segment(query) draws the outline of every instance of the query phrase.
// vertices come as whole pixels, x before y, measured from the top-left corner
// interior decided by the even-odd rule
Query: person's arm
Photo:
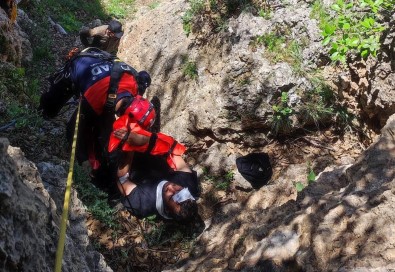
[[[174,155],[173,157],[173,161],[176,167],[176,171],[192,173],[192,171],[188,165],[182,157],[178,155]]]
[[[123,152],[120,159],[117,172],[118,180],[117,184],[118,188],[123,196],[128,196],[137,185],[128,178],[131,164],[133,160],[134,153],[132,152]]]
[[[141,146],[149,143],[150,137],[145,135],[134,133],[136,132],[131,131],[130,132],[127,139],[126,138],[126,143],[133,146]],[[127,134],[127,130],[123,128],[119,129],[114,131],[114,136],[120,139],[123,139]]]

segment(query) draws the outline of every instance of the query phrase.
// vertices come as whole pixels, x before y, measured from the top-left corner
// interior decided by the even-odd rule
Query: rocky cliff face
[[[304,69],[313,69],[325,63],[316,20],[310,18],[310,5],[303,1],[291,2],[277,9],[270,21],[247,12],[229,20],[226,33],[203,44],[195,37],[183,34],[180,18],[187,8],[182,0],[163,3],[153,10],[146,8],[140,10],[135,20],[127,24],[119,56],[139,69],[149,70],[153,78],[153,84],[147,96],[158,95],[162,103],[162,129],[191,147],[197,162],[211,167],[214,172],[233,168],[238,149],[261,148],[266,144],[270,128],[269,117],[273,112],[271,107],[282,92],[287,92],[297,105],[299,93],[309,91],[312,87],[308,78],[300,74],[286,62],[273,63],[260,51],[251,50],[251,44],[255,37],[271,32],[275,27],[288,29],[296,40],[310,42],[302,51],[303,60],[300,66]],[[392,269],[395,261],[391,230],[394,226],[392,219],[394,174],[394,115],[388,122],[380,139],[360,157],[356,164],[328,168],[320,176],[317,182],[297,195],[290,178],[267,186],[256,192],[244,203],[227,205],[200,238],[190,261],[173,268],[179,271],[221,271],[231,269],[249,271],[345,271],[360,268]],[[369,117],[375,127],[383,127],[393,112],[393,57],[393,26],[385,35],[385,49],[377,62],[351,62],[346,71],[341,72],[325,69],[325,77],[342,98],[346,98],[345,106],[354,102],[355,113]],[[184,72],[185,60],[195,62],[198,68],[196,80],[189,80]]]
[[[6,139],[0,138],[0,238],[0,271],[53,271],[57,244],[59,237],[60,219],[62,211],[62,202],[66,180],[66,174],[64,170],[55,172],[56,167],[49,167],[41,166],[41,174],[47,179],[43,182],[36,166],[25,158],[23,153],[19,148],[11,147]],[[74,191],[71,200],[70,213],[62,267],[64,271],[112,271],[105,263],[102,256],[89,245],[89,241],[85,225],[86,215],[84,207]],[[51,189],[51,194],[47,191],[46,187]],[[53,172],[48,172],[50,168]]]
[[[308,187],[298,195],[295,201],[289,201],[283,204],[278,198],[284,198],[284,189],[283,184],[271,185],[259,192],[259,199],[263,201],[253,203],[254,195],[246,205],[236,204],[226,206],[201,236],[193,251],[191,259],[169,271],[225,271],[230,270],[255,271],[392,271],[395,267],[395,249],[393,243],[394,239],[395,217],[394,211],[395,205],[395,115],[392,115],[383,129],[380,137],[358,160],[355,164],[338,168],[327,169],[320,174],[316,182]]]
[[[354,163],[345,162],[343,166],[332,166],[320,174],[316,182],[298,194],[292,183],[296,176],[291,170],[281,173],[277,182],[252,193],[246,201],[224,206],[218,215],[207,222],[207,228],[200,237],[188,260],[173,267],[172,271],[224,271],[232,269],[246,271],[349,271],[375,269],[388,270],[395,269],[394,229],[395,141],[394,135],[395,125],[393,90],[394,86],[394,26],[383,36],[385,49],[377,62],[351,63],[347,70],[338,74],[328,68],[327,80],[333,83],[341,97],[354,98],[358,108],[379,127],[384,126],[381,137]],[[303,57],[299,68],[314,69],[325,61],[316,21],[310,18],[308,1],[291,1],[286,5],[278,7],[270,20],[245,12],[229,20],[227,31],[204,42],[193,36],[187,37],[182,29],[181,18],[187,8],[184,0],[162,1],[156,8],[141,7],[135,19],[125,25],[125,34],[121,44],[119,56],[139,70],[148,70],[154,79],[147,97],[157,96],[161,99],[162,130],[189,146],[197,165],[209,166],[214,173],[234,168],[236,155],[261,149],[267,144],[271,126],[268,118],[273,114],[272,105],[276,103],[282,92],[287,92],[294,106],[300,102],[299,92],[311,90],[312,86],[308,78],[295,70],[290,63],[283,61],[274,63],[261,51],[253,49],[255,38],[279,28],[285,29],[298,40],[308,41],[301,53]],[[9,146],[3,138],[0,143],[0,271],[53,271],[63,196],[66,178],[67,163],[39,162],[37,166],[25,159],[20,149]],[[86,233],[84,208],[73,191],[63,266],[64,271],[112,271],[105,264],[101,255],[92,249]],[[0,41],[7,41],[1,47],[0,58],[17,66],[31,58],[31,50],[17,27],[9,28],[6,16],[0,9]],[[192,79],[185,71],[187,63],[196,63],[196,78]],[[30,23],[21,12],[18,21],[21,25]],[[242,176],[236,176],[235,182],[241,182]],[[301,124],[295,119],[294,128]]]
[[[352,62],[345,71],[335,70],[331,67],[325,68],[328,59],[322,46],[317,20],[311,18],[311,3],[303,1],[289,1],[276,7],[270,19],[257,16],[247,10],[236,17],[230,18],[224,32],[212,36],[204,42],[194,35],[187,36],[183,31],[181,17],[188,7],[183,1],[162,2],[155,9],[141,8],[132,22],[127,23],[118,56],[140,70],[150,71],[154,82],[148,91],[148,97],[158,95],[162,103],[162,130],[168,133],[187,145],[199,163],[210,168],[215,174],[234,168],[235,158],[247,150],[260,149],[268,143],[269,137],[273,136],[272,127],[273,105],[277,105],[282,92],[286,92],[288,96],[288,106],[297,111],[302,103],[309,103],[303,94],[316,91],[317,87],[307,74],[320,67],[325,69],[322,75],[328,84],[333,86],[343,104],[351,109],[354,114],[364,116],[372,121],[373,126],[381,128],[393,112],[394,102],[392,98],[394,68],[390,64],[393,59],[393,26],[385,36],[385,49],[377,62]],[[256,48],[259,38],[272,33],[278,33],[288,39],[289,44],[277,45],[284,46],[294,43],[298,57],[273,61],[270,51],[263,46]],[[291,131],[312,123],[304,115],[297,116],[291,122]],[[197,69],[196,78],[191,80],[185,71],[188,62],[196,64]]]
[[[20,10],[18,20],[19,21],[12,23],[4,10],[0,7],[0,61],[11,63],[19,67],[23,62],[25,63],[32,60],[32,51],[30,43],[26,34],[21,28],[18,23],[18,22],[23,24],[26,20],[26,15]]]

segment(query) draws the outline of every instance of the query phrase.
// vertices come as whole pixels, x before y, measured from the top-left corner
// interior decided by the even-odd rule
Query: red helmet
[[[153,104],[139,95],[137,95],[137,96],[133,98],[131,103],[126,109],[124,113],[124,114],[128,114],[131,120],[137,122],[142,128],[146,129],[151,127],[155,121],[156,113]]]

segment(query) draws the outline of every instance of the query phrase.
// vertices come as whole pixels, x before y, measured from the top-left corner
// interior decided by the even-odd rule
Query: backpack
[[[251,184],[254,189],[258,189],[267,184],[271,178],[272,174],[272,169],[268,154],[264,153],[252,153],[245,156],[236,159],[236,164],[239,172],[247,181],[251,183]]]

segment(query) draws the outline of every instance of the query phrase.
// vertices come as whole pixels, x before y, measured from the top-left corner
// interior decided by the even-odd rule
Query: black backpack
[[[252,153],[245,156],[236,159],[236,164],[239,172],[247,181],[251,183],[251,184],[254,189],[258,189],[267,184],[270,179],[271,179],[272,175],[272,169],[268,154],[264,153]]]

